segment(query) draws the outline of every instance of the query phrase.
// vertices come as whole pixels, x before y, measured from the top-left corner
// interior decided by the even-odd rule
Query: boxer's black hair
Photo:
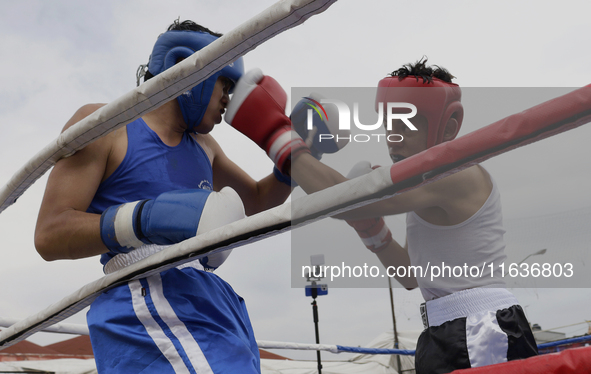
[[[217,37],[221,37],[223,35],[220,33],[214,32],[209,29],[194,22],[190,20],[187,20],[180,22],[180,19],[176,19],[168,28],[167,31],[193,31],[204,32],[208,33]]]
[[[434,77],[448,83],[451,83],[453,78],[455,78],[447,69],[434,65],[435,69],[427,64],[428,59],[425,56],[413,64],[409,63],[405,65],[389,74],[392,76],[398,76],[400,81],[401,80],[409,76],[415,76],[417,81],[422,77],[423,83],[432,82],[432,78]]]

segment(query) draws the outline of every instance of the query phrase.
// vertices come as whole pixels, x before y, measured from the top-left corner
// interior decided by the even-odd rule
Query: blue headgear
[[[203,48],[218,38],[218,37],[205,32],[173,30],[164,33],[160,35],[155,44],[148,65],[148,71],[154,76],[166,70],[176,64],[179,58],[187,58],[197,51]],[[243,60],[240,58],[235,61],[214,74],[190,90],[177,97],[184,120],[187,125],[187,130],[193,132],[200,123],[204,115],[211,98],[215,84],[219,76],[224,76],[236,83],[244,72]]]

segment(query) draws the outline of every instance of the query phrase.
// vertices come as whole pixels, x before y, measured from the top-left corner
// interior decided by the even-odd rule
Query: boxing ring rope
[[[321,13],[333,4],[337,0],[281,0],[258,15],[229,32],[198,52],[98,110],[62,133],[15,173],[9,182],[0,189],[0,213],[15,202],[26,190],[61,158],[71,155],[93,141],[127,124],[185,92],[200,83],[219,70],[271,38],[302,23],[311,16]]]
[[[262,349],[304,350],[325,351],[336,354],[345,352],[352,353],[378,355],[404,355],[415,356],[415,350],[403,349],[377,348],[354,347],[330,344],[318,344],[257,340],[257,346]],[[88,325],[63,323],[57,323],[54,325],[44,328],[41,332],[45,332],[80,335],[89,335]],[[563,346],[569,344],[583,343],[591,341],[591,335],[585,335],[576,337],[563,339],[540,344],[537,345],[539,350]],[[0,327],[8,327],[18,322],[18,320],[9,318],[0,317]]]
[[[47,327],[39,331],[45,332],[65,334],[84,335],[89,335],[88,325],[77,324],[63,323],[57,323]],[[0,327],[8,327],[20,321],[12,318],[0,317]]]
[[[370,348],[346,346],[326,344],[316,344],[294,343],[270,341],[257,340],[258,347],[264,349],[308,350],[319,350],[334,353],[355,353],[375,355],[404,355],[415,356],[415,350],[401,349],[377,348]],[[539,344],[536,346],[541,350],[547,348],[562,346],[569,344],[582,343],[591,341],[591,335],[586,335],[577,337],[565,339]]]
[[[541,344],[538,345],[538,349],[552,348],[567,344],[578,343],[584,342],[591,341],[591,335],[587,335],[583,336],[572,338],[555,341],[550,342]]]
[[[255,242],[263,239],[341,212],[385,198],[436,180],[513,149],[577,127],[591,121],[591,86],[587,86],[506,118],[449,142],[443,143],[399,162],[389,168],[379,168],[366,175],[298,199],[296,204],[287,203],[173,245],[151,256],[118,271],[107,275],[83,287],[76,292],[36,314],[18,322],[0,333],[0,349],[10,346],[45,328],[63,320],[86,307],[102,292],[132,280],[149,276],[203,256]]]
[[[414,356],[415,350],[394,349],[378,348],[369,348],[324,344],[310,344],[285,342],[267,341],[257,340],[258,347],[264,349],[275,349],[298,350],[304,350],[325,351],[337,354],[340,353],[355,353],[375,355],[383,354],[386,355],[392,355],[396,354],[401,355],[407,355]]]
[[[283,342],[267,341],[257,340],[258,347],[265,349],[309,350],[316,350],[327,351],[333,353],[344,353],[342,352],[376,355],[406,355],[415,356],[415,350],[401,349],[377,348],[371,348],[344,346],[339,345],[321,344],[287,343]],[[587,335],[565,339],[539,344],[537,346],[539,350],[561,346],[569,344],[582,343],[591,341],[591,335]]]

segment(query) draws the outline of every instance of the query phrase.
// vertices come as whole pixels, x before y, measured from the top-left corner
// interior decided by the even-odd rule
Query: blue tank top
[[[153,199],[165,192],[184,189],[205,189],[212,190],[213,182],[212,168],[208,157],[203,149],[188,133],[184,133],[183,137],[179,145],[172,147],[164,144],[157,134],[140,118],[127,125],[128,146],[125,157],[114,173],[101,183],[89,207],[86,212],[101,214],[109,206],[145,199]],[[106,264],[114,255],[110,253],[101,254],[101,264]]]

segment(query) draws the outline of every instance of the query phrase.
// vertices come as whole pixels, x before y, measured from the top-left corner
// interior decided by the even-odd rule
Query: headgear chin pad
[[[154,76],[175,65],[180,59],[184,59],[213,42],[217,37],[206,32],[178,30],[171,30],[160,35],[155,44],[148,65],[148,71]],[[218,77],[223,76],[236,83],[244,73],[244,67],[242,58],[240,58],[216,72],[196,86],[177,97],[184,120],[187,126],[187,131],[198,132],[198,126],[201,122],[212,96],[213,90]]]
[[[379,83],[376,96],[375,107],[378,112],[380,103],[385,106],[389,102],[400,102],[411,103],[417,107],[417,113],[423,115],[428,121],[427,148],[429,148],[442,142],[448,121],[453,117],[458,122],[455,132],[448,140],[454,139],[459,131],[463,118],[463,107],[461,103],[461,88],[456,84],[447,82],[433,77],[431,82],[423,82],[422,77],[410,76],[401,79],[397,76],[383,78]]]

